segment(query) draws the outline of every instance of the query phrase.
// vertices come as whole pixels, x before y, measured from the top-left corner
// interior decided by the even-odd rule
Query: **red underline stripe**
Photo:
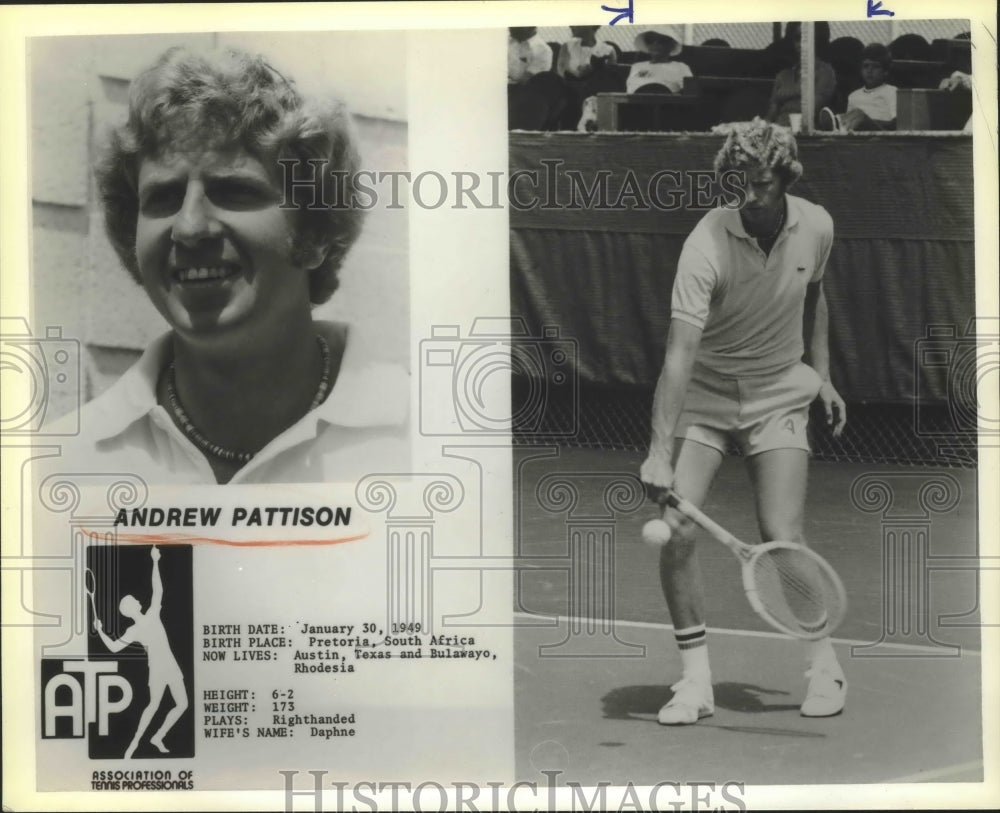
[[[158,534],[123,534],[119,532],[109,531],[98,532],[87,529],[82,529],[85,534],[95,539],[104,539],[110,534],[114,536],[116,542],[155,544],[213,544],[240,547],[268,547],[333,545],[356,541],[367,538],[371,532],[367,531],[358,535],[327,539],[302,539],[256,540],[239,541],[178,533]]]

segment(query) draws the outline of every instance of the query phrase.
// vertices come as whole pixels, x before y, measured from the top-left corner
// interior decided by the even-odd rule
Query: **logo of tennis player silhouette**
[[[136,731],[124,755],[124,759],[131,759],[160,705],[166,690],[170,690],[174,703],[157,732],[150,737],[150,742],[162,753],[170,753],[162,740],[189,706],[183,673],[170,647],[166,631],[160,618],[163,590],[159,569],[160,551],[155,546],[151,549],[152,569],[152,596],[149,608],[144,613],[139,601],[130,594],[122,598],[118,610],[133,622],[117,640],[112,640],[104,631],[100,620],[95,618],[95,628],[102,641],[111,652],[116,653],[133,643],[143,645],[147,655],[149,675],[149,703],[143,711]]]

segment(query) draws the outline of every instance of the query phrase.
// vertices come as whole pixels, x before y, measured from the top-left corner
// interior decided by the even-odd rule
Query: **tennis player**
[[[119,606],[121,614],[132,621],[118,639],[111,639],[104,630],[100,619],[95,619],[96,632],[110,652],[116,653],[135,643],[139,644],[145,649],[148,665],[149,702],[143,710],[135,733],[124,754],[124,759],[131,759],[146,731],[157,713],[166,693],[170,692],[173,704],[150,741],[161,753],[170,753],[163,740],[189,706],[183,673],[171,649],[166,630],[161,619],[163,595],[163,587],[159,566],[161,552],[154,545],[150,552],[152,563],[152,595],[148,609],[144,613],[138,600],[130,594],[123,597]]]
[[[350,189],[331,189],[337,178],[353,179],[360,163],[349,113],[337,100],[307,99],[262,57],[235,50],[198,52],[176,47],[131,83],[128,121],[116,131],[97,175],[108,237],[124,266],[171,327],[113,386],[81,412],[81,437],[66,454],[89,467],[133,472],[154,483],[317,482],[353,478],[406,459],[405,424],[408,385],[403,370],[368,361],[347,324],[313,320],[312,309],[335,293],[342,260],[360,233],[362,212],[358,207],[328,203],[349,200]]]
[[[834,435],[840,435],[846,422],[846,405],[830,381],[827,311],[822,282],[833,239],[833,221],[823,208],[786,192],[802,174],[794,138],[787,128],[758,119],[733,125],[715,161],[716,171],[737,170],[745,174],[745,202],[741,209],[720,208],[707,213],[685,242],[676,274],[665,360],[654,398],[650,452],[640,471],[650,497],[664,505],[666,488],[671,486],[697,506],[704,502],[730,441],[739,445],[747,461],[762,541],[802,542],[809,447],[806,434],[809,404],[819,396]],[[660,575],[683,665],[683,678],[673,686],[674,696],[658,713],[661,725],[686,725],[714,712],[714,703],[705,627],[705,591],[693,541],[694,525],[670,508],[665,518],[676,533],[661,552]],[[800,713],[806,717],[826,717],[840,713],[845,703],[847,682],[828,638],[808,644],[808,685]]]

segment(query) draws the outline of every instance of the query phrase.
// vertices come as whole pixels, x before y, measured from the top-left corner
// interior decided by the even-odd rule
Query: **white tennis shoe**
[[[828,717],[840,714],[843,710],[846,702],[847,682],[843,673],[839,666],[835,665],[811,669],[805,673],[809,681],[806,697],[800,709],[801,716],[808,717]]]
[[[701,718],[714,714],[714,697],[710,679],[686,677],[671,687],[675,694],[670,701],[659,710],[658,722],[663,725],[688,725],[695,724]]]

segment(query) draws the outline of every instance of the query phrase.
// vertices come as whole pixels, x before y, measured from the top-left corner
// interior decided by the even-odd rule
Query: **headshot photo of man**
[[[405,123],[401,103],[382,120],[367,116],[359,125],[331,86],[307,94],[280,62],[239,42],[210,36],[166,48],[128,82],[125,121],[94,137],[92,206],[121,269],[87,268],[105,295],[95,302],[93,287],[81,292],[83,305],[98,309],[84,326],[83,400],[96,395],[69,419],[79,424],[79,434],[64,445],[65,461],[137,474],[152,483],[320,482],[358,477],[387,466],[405,469],[408,459],[407,424],[405,212],[387,212],[376,229],[381,251],[360,258],[378,264],[391,247],[392,277],[358,268],[355,289],[341,302],[332,301],[348,256],[363,241],[370,200],[358,197],[354,185],[365,153],[362,132],[372,137],[382,155],[405,156]],[[129,299],[115,300],[115,293],[136,283],[160,320],[153,332],[144,324],[103,339]],[[46,273],[35,274],[36,315],[51,301],[64,305],[58,291],[38,286]],[[41,47],[33,64],[45,77],[52,49]],[[364,44],[343,35],[323,46],[348,45],[351,54]],[[401,80],[386,69],[386,77],[367,77],[376,88]],[[122,352],[143,336],[142,356]],[[116,380],[108,370],[127,366]],[[380,334],[399,332],[403,342]],[[331,73],[332,59],[319,61]],[[125,36],[120,47],[135,49]]]

